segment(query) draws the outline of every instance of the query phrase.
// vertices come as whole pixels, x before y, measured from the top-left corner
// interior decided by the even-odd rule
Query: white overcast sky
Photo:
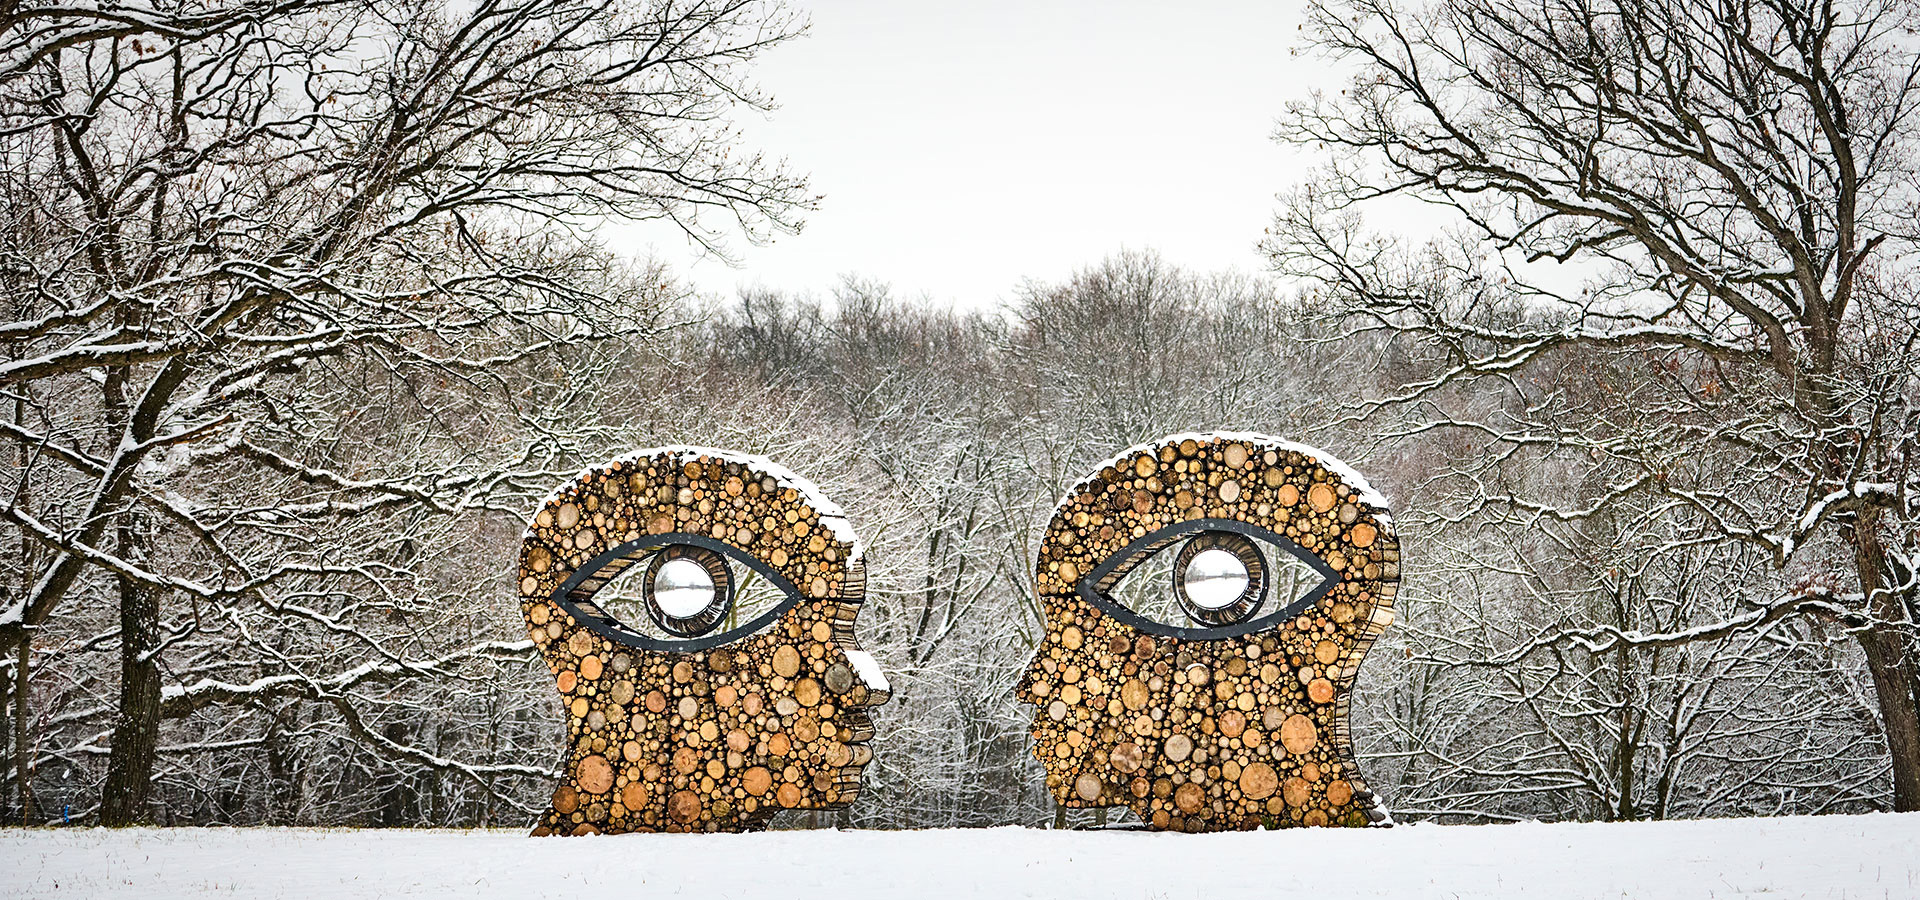
[[[733,239],[737,268],[707,257],[666,230],[624,229],[609,237],[630,255],[657,257],[702,289],[728,294],[751,284],[822,295],[847,272],[891,283],[899,293],[977,309],[1009,298],[1023,278],[1053,282],[1120,249],[1157,249],[1171,262],[1201,270],[1261,268],[1255,246],[1275,207],[1274,195],[1298,177],[1295,154],[1269,140],[1273,122],[1286,103],[1316,85],[1337,90],[1322,61],[1293,53],[1301,37],[1298,3],[1229,3],[797,0],[812,22],[808,34],[764,55],[755,78],[780,105],[769,117],[751,113],[740,123],[751,146],[788,159],[824,198],[801,232],[758,247]]]

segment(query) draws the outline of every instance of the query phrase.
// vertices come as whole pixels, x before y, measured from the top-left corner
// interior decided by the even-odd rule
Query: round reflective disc
[[[693,618],[713,604],[718,596],[715,583],[707,568],[691,558],[677,557],[666,561],[659,566],[654,578],[653,597],[661,611],[674,618],[683,619]]]
[[[1211,548],[1195,554],[1188,563],[1184,573],[1184,584],[1187,595],[1195,605],[1211,610],[1222,609],[1241,599],[1250,582],[1250,574],[1245,564],[1233,553],[1223,549]]]

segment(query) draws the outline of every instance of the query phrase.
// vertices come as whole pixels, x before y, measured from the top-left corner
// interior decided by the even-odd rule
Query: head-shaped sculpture
[[[1387,819],[1359,778],[1347,733],[1347,703],[1359,661],[1387,623],[1398,577],[1398,547],[1384,500],[1349,468],[1317,450],[1250,433],[1179,435],[1130,449],[1100,467],[1066,495],[1044,533],[1036,580],[1047,618],[1046,634],[1020,688],[1021,700],[1035,704],[1034,747],[1055,798],[1069,807],[1129,806],[1153,829],[1204,831],[1295,825],[1362,825]],[[1115,587],[1162,552],[1171,558],[1170,582],[1145,586],[1167,601],[1162,619],[1120,603]],[[1283,563],[1303,575],[1298,592],[1283,597],[1273,582]]]
[[[869,708],[885,702],[888,686],[870,657],[857,649],[852,627],[865,587],[860,545],[841,511],[808,482],[763,458],[696,448],[644,450],[583,473],[540,507],[524,538],[518,587],[530,634],[555,676],[568,721],[566,769],[535,835],[641,831],[723,831],[761,828],[777,810],[842,808],[857,796],[861,771],[871,757]],[[623,570],[641,564],[644,621],[616,619],[595,596]],[[771,599],[763,613],[742,615],[735,603],[744,585],[757,580]]]

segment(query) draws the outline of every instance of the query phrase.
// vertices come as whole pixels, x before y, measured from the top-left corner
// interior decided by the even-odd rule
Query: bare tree
[[[1748,583],[1739,607],[1712,615],[1565,623],[1525,642],[1541,652],[1609,653],[1741,638],[1805,616],[1842,626],[1863,653],[1891,766],[1892,807],[1920,810],[1920,571],[1915,564],[1920,438],[1920,313],[1908,268],[1920,198],[1915,179],[1916,10],[1900,1],[1448,0],[1412,9],[1386,0],[1316,4],[1311,17],[1315,45],[1354,72],[1349,88],[1290,106],[1277,133],[1283,141],[1328,149],[1331,162],[1281,210],[1266,246],[1279,270],[1316,280],[1351,332],[1376,331],[1401,338],[1420,366],[1385,403],[1415,418],[1411,432],[1458,431],[1483,448],[1482,465],[1460,469],[1467,504],[1516,530],[1611,517],[1656,523],[1668,542],[1638,551],[1646,565],[1686,548],[1713,548],[1683,565],[1716,565],[1750,550],[1765,560],[1774,577]],[[1394,196],[1436,203],[1456,228],[1422,250],[1365,228],[1357,211]],[[1516,465],[1566,465],[1577,460],[1607,474],[1605,482],[1546,495],[1503,475]],[[1581,404],[1605,396],[1602,412]]]
[[[0,389],[23,413],[0,427],[27,463],[6,473],[0,521],[37,548],[0,608],[0,646],[8,655],[59,613],[105,629],[87,643],[118,648],[101,822],[115,825],[145,818],[161,721],[219,705],[259,710],[288,697],[328,706],[362,747],[484,781],[496,772],[537,774],[541,767],[467,767],[372,721],[371,687],[524,655],[522,645],[485,639],[451,643],[419,620],[425,547],[446,546],[445,520],[511,510],[555,475],[556,442],[515,426],[557,349],[652,334],[673,289],[655,273],[627,269],[578,230],[598,217],[666,219],[716,248],[725,231],[788,229],[810,202],[798,177],[733,145],[730,111],[765,103],[743,74],[746,64],[801,24],[775,4],[697,0],[483,0],[475,5],[357,0],[250,0],[79,7],[26,1],[0,11],[0,282],[25,308],[0,328]],[[201,656],[206,643],[238,639],[247,654]]]

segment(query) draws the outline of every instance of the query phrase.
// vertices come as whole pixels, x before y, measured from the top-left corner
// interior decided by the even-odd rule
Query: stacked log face
[[[1181,436],[1131,450],[1073,488],[1050,523],[1041,545],[1036,582],[1048,617],[1046,634],[1020,689],[1022,700],[1035,704],[1034,747],[1056,800],[1070,807],[1128,806],[1152,828],[1194,832],[1301,825],[1357,826],[1388,820],[1357,772],[1347,728],[1348,699],[1362,656],[1391,619],[1401,560],[1390,517],[1376,494],[1339,464],[1303,447],[1251,434]],[[1327,563],[1339,576],[1332,589],[1300,614],[1253,633],[1210,639],[1156,635],[1117,620],[1078,592],[1081,579],[1144,535],[1201,518],[1237,520],[1283,536]]]
[[[849,526],[810,485],[755,457],[682,448],[643,452],[584,473],[538,510],[524,541],[519,573],[520,596],[530,635],[547,660],[566,712],[568,746],[562,778],[534,835],[669,831],[734,831],[761,828],[779,809],[837,809],[856,799],[861,771],[871,758],[869,709],[886,701],[886,687],[871,672],[870,657],[855,665],[854,618],[864,593],[864,569]],[[642,648],[589,627],[553,599],[556,592],[579,567],[623,545],[657,535],[710,537],[758,560],[796,587],[799,599],[771,625],[721,646],[691,651]]]

